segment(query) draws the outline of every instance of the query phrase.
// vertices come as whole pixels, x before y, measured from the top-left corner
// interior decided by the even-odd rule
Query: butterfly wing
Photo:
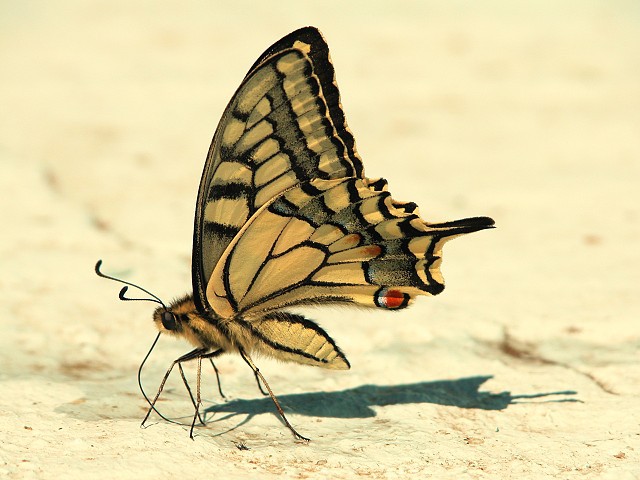
[[[225,327],[234,338],[250,339],[248,345],[250,350],[272,358],[330,369],[344,370],[351,368],[344,354],[326,332],[316,324],[300,315],[279,311],[265,314],[258,319],[248,320],[237,318],[232,322],[226,322]]]
[[[225,110],[210,147],[200,184],[195,217],[192,263],[192,276],[196,306],[201,312],[211,309],[206,294],[207,285],[225,250],[256,211],[287,189],[314,179],[359,178],[363,175],[362,162],[355,150],[354,139],[346,124],[326,43],[317,29],[306,27],[289,34],[269,48],[251,68]]]
[[[261,207],[240,231],[218,262],[207,288],[207,298],[215,312],[222,317],[262,318],[266,313],[295,305],[308,304],[349,303],[363,306],[393,309],[404,308],[418,295],[434,295],[441,292],[444,287],[439,267],[442,245],[455,236],[491,227],[494,223],[490,218],[480,217],[438,224],[425,222],[419,217],[416,204],[395,202],[386,190],[386,182],[353,178],[331,179],[316,179],[289,189]]]

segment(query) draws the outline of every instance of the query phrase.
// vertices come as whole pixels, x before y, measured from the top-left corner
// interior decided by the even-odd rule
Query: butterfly
[[[193,294],[156,309],[152,317],[160,332],[185,339],[195,348],[172,363],[151,406],[150,413],[173,366],[178,365],[196,410],[191,427],[191,437],[200,405],[200,364],[203,359],[212,359],[224,353],[238,353],[254,372],[259,386],[265,386],[286,426],[298,440],[307,440],[291,426],[279,402],[252,359],[253,354],[330,369],[350,369],[349,361],[333,339],[315,322],[289,310],[293,306],[338,304],[395,310],[407,307],[419,295],[437,295],[445,288],[440,270],[442,245],[454,237],[494,226],[492,218],[478,217],[439,223],[429,223],[420,218],[416,203],[395,201],[388,192],[386,180],[367,178],[343,112],[327,44],[317,28],[307,27],[294,31],[268,48],[249,70],[222,115],[207,156],[197,196],[192,255]],[[183,375],[181,364],[189,359],[198,361],[198,388],[195,400]]]

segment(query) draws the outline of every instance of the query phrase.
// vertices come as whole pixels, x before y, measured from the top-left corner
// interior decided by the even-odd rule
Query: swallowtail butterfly
[[[153,318],[160,332],[185,339],[196,348],[176,361],[182,375],[182,361],[198,360],[198,385],[192,429],[200,413],[200,362],[228,352],[239,353],[267,389],[283,420],[297,439],[304,440],[287,421],[281,406],[251,358],[253,354],[330,369],[350,369],[349,362],[331,337],[313,321],[286,310],[292,306],[342,304],[395,310],[405,308],[419,295],[437,295],[444,287],[440,269],[442,244],[456,236],[492,227],[493,220],[484,216],[440,223],[425,222],[419,215],[416,203],[395,201],[388,192],[386,180],[365,178],[362,164],[343,112],[326,41],[315,27],[305,27],[286,36],[267,49],[252,66],[223,113],[209,149],[197,196],[192,257],[193,294],[155,310]]]

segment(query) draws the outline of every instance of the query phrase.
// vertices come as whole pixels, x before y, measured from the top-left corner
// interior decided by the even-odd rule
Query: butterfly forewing
[[[262,206],[287,189],[316,178],[329,179],[362,176],[362,163],[356,152],[353,137],[347,127],[341,107],[326,43],[316,29],[305,28],[285,37],[265,52],[248,73],[226,109],[212,141],[199,189],[194,234],[193,263],[194,292],[197,304],[202,308],[208,308],[205,292],[206,285],[225,250],[251,216]]]

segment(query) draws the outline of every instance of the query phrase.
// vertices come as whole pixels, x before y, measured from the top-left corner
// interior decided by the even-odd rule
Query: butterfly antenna
[[[143,396],[150,406],[153,406],[152,403],[146,394],[143,388],[141,380],[142,371],[145,364],[150,355],[158,341],[162,332],[159,332],[141,363],[138,370],[138,382],[140,390]]]
[[[95,266],[95,271],[98,276],[104,278],[137,288],[148,295],[153,298],[133,298],[125,297],[124,295],[128,289],[127,285],[121,289],[118,296],[119,296],[120,300],[127,301],[151,301],[161,304],[165,309],[167,308],[160,298],[155,295],[144,288],[130,282],[125,281],[121,279],[113,277],[103,273],[100,269],[102,265],[102,260],[98,260]]]
[[[144,288],[132,283],[103,273],[100,269],[102,265],[102,260],[98,260],[95,266],[95,271],[98,276],[104,278],[121,283],[126,284],[120,291],[118,297],[124,301],[151,301],[160,304],[166,309],[167,308],[160,298],[155,295]],[[139,367],[137,377],[140,390],[144,398],[150,406],[152,410],[156,412],[161,418],[170,423],[180,423],[167,418],[156,409],[154,403],[150,400],[143,387],[141,378],[143,368],[151,353],[155,347],[161,335],[161,332],[159,332],[141,363]],[[129,286],[135,287],[153,298],[133,298],[125,297],[125,294]]]

